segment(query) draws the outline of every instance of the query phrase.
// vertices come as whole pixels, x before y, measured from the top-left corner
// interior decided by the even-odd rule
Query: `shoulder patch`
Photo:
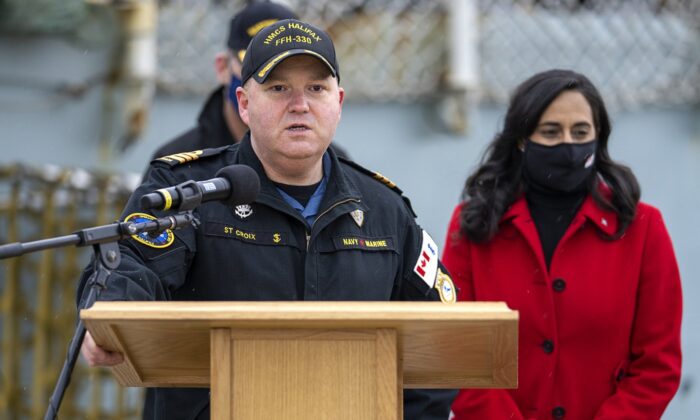
[[[173,244],[175,238],[172,230],[167,229],[157,235],[152,237],[150,233],[144,232],[130,236],[136,241],[149,247],[156,248],[166,248]],[[123,220],[126,222],[135,222],[135,223],[152,221],[157,219],[154,216],[143,213],[132,213]]]
[[[403,191],[393,182],[382,174],[378,172],[372,171],[364,167],[353,161],[343,157],[338,156],[338,160],[369,176],[380,182],[389,188],[393,191],[399,194],[415,219],[417,216],[413,209],[409,199],[403,195]]]
[[[433,288],[436,283],[436,279],[439,265],[438,262],[438,247],[430,235],[424,230],[422,230],[422,242],[420,251],[414,267],[414,272],[427,284],[429,288]]]
[[[438,268],[437,273],[435,287],[438,291],[440,298],[443,303],[456,303],[456,293],[453,282],[450,276],[442,271],[441,268]]]
[[[220,154],[230,146],[224,146],[226,147],[214,148],[177,153],[157,158],[152,161],[152,163],[161,162],[159,163],[164,163],[172,167],[197,160],[203,158]]]

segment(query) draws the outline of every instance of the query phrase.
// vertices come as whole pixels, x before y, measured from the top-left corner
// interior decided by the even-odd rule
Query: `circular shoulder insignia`
[[[173,243],[175,238],[172,230],[168,229],[159,234],[158,236],[152,236],[147,232],[143,232],[132,236],[133,239],[143,244],[153,248],[165,248],[169,246]],[[132,213],[123,220],[126,222],[135,222],[135,223],[151,221],[156,219],[154,216],[143,213]]]
[[[456,302],[456,295],[454,285],[450,276],[446,274],[438,267],[438,271],[436,280],[435,287],[438,291],[440,298],[443,303],[452,303]]]

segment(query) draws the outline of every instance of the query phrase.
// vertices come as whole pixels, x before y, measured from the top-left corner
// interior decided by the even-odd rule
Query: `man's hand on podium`
[[[118,352],[107,351],[97,345],[89,332],[86,332],[84,340],[81,347],[81,353],[83,357],[87,362],[90,367],[101,366],[113,366],[123,362],[123,355]]]

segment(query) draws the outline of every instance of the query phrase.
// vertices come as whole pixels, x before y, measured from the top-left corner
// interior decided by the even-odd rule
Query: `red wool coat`
[[[462,390],[452,406],[456,419],[483,420],[518,419],[658,419],[678,388],[681,368],[680,332],[682,305],[680,277],[671,241],[659,211],[640,202],[635,219],[621,239],[612,241],[601,238],[601,234],[612,234],[617,228],[616,214],[598,208],[589,195],[554,251],[549,272],[546,267],[539,238],[524,197],[517,200],[504,215],[496,238],[485,244],[473,244],[459,235],[459,206],[455,209],[449,227],[443,259],[460,293],[458,300],[505,301],[511,309],[519,310],[519,387],[515,390]]]

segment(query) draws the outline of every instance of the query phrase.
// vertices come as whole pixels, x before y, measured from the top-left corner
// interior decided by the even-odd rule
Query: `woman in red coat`
[[[456,207],[449,226],[443,261],[453,276],[461,300],[504,301],[519,313],[519,387],[513,390],[462,390],[452,406],[456,419],[498,420],[503,419],[659,419],[679,385],[681,365],[680,332],[682,302],[680,278],[672,244],[658,209],[639,201],[640,189],[630,169],[612,160],[607,150],[611,126],[601,95],[585,76],[569,71],[553,70],[532,76],[518,87],[510,102],[503,129],[492,142],[482,163],[468,179],[463,192],[464,202]]]

